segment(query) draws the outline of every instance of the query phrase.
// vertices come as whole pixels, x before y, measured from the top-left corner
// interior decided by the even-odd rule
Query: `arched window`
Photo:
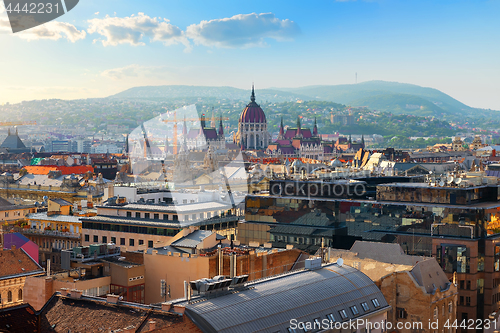
[[[23,291],[24,290],[20,289],[18,291],[18,299],[20,302],[23,298]]]
[[[12,291],[8,291],[7,298],[7,302],[12,302]]]

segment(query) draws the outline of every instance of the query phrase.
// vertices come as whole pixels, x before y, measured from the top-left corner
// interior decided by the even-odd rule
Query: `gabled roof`
[[[175,247],[188,248],[196,248],[202,241],[214,233],[212,231],[204,230],[196,230],[188,235],[179,239],[171,244],[171,246]]]
[[[21,248],[14,248],[12,249],[0,249],[0,280],[15,278],[19,276],[37,274],[44,272],[42,268]]]
[[[371,259],[387,263],[409,265],[415,265],[419,261],[424,259],[424,257],[406,255],[400,245],[396,243],[387,243],[364,241],[356,240],[349,251],[357,253],[359,258],[364,259]]]
[[[437,288],[444,290],[448,287],[449,281],[445,273],[441,267],[438,263],[435,258],[429,258],[429,259],[417,262],[411,272],[412,275],[420,286],[425,288],[426,292],[432,295]]]
[[[40,314],[41,328],[41,332],[109,332],[128,327],[135,326],[134,332],[144,332],[142,325],[147,322],[151,315],[154,314],[163,320],[156,322],[156,328],[160,332],[166,331],[171,332],[180,332],[179,327],[184,327],[182,317],[176,314],[154,310],[147,306],[135,306],[106,303],[106,299],[95,299],[84,297],[77,299],[67,297],[55,294],[49,300],[42,309]]]
[[[16,306],[0,309],[0,330],[3,332],[14,332],[18,333],[31,332],[38,332],[38,322],[36,314],[34,309],[30,304],[25,303]]]
[[[18,133],[12,134],[11,134],[9,130],[9,134],[0,146],[0,148],[17,149],[27,148],[26,147],[22,141],[17,134]]]
[[[60,198],[55,198],[57,199],[49,199],[49,201],[51,201],[60,205],[61,206],[72,206],[73,204],[65,200]]]

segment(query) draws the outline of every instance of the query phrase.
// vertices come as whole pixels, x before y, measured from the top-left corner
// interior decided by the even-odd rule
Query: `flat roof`
[[[46,212],[41,212],[43,213],[36,213],[28,214],[26,218],[30,220],[41,220],[59,222],[63,222],[80,223],[80,220],[78,216],[64,215],[54,215],[48,216]]]
[[[232,205],[218,202],[210,201],[212,202],[203,202],[195,203],[163,205],[133,204],[128,204],[120,206],[97,206],[97,208],[124,210],[144,211],[159,212],[182,213],[201,212],[219,210],[227,210],[232,209]]]

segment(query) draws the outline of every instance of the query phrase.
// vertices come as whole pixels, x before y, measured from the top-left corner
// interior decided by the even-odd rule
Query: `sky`
[[[0,0],[0,103],[49,98],[71,99],[105,97],[135,86],[179,84],[185,85],[228,86],[250,89],[252,82],[259,88],[319,85],[354,84],[356,72],[358,82],[380,80],[415,84],[438,89],[472,107],[500,110],[500,0],[418,0],[296,1],[266,0],[238,1],[144,0],[140,1],[118,0],[81,0],[74,9],[55,20],[22,32],[12,33],[5,10]]]

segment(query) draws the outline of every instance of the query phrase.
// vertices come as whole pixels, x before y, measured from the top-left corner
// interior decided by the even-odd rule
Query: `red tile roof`
[[[36,175],[47,175],[51,171],[61,171],[62,175],[79,174],[84,174],[87,172],[94,172],[93,166],[86,165],[84,166],[28,166],[24,167],[28,173]]]
[[[21,248],[15,248],[11,249],[0,249],[0,279],[6,279],[21,274],[31,273],[35,274],[42,273],[43,269]]]

